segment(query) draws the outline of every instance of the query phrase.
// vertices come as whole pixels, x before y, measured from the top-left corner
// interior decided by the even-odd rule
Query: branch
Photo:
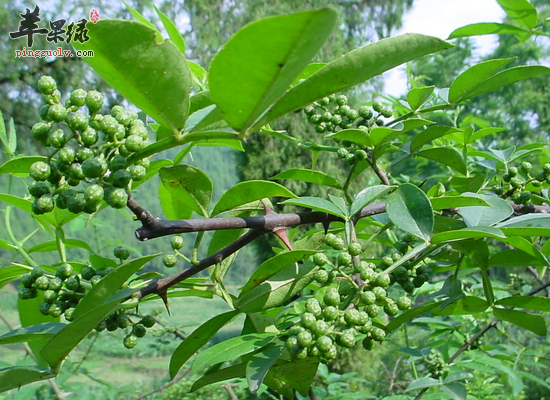
[[[227,246],[215,253],[203,259],[197,264],[190,267],[171,276],[159,279],[151,283],[146,287],[140,290],[136,295],[137,299],[151,294],[161,294],[166,293],[167,289],[172,286],[198,273],[215,264],[219,263],[231,255],[247,245],[268,231],[263,230],[251,230]]]

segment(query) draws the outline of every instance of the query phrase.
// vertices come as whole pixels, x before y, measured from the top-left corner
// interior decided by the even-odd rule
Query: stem
[[[64,232],[62,228],[56,228],[55,232],[56,242],[61,261],[64,263],[67,261],[66,252],[65,240],[65,236]]]
[[[10,219],[11,207],[7,206],[5,213],[5,218],[6,232],[11,241],[15,245],[18,252],[27,262],[30,266],[35,267],[39,267],[39,266],[26,251],[23,246],[15,237],[12,231]]]

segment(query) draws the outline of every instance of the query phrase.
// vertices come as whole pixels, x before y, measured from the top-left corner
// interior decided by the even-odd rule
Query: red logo
[[[90,13],[90,20],[95,24],[100,18],[99,19],[99,14],[97,10],[96,9],[92,9]]]

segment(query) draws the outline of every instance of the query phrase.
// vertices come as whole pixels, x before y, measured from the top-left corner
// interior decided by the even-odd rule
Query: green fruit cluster
[[[330,233],[325,236],[325,244],[337,251],[335,256],[330,258],[323,252],[316,253],[311,260],[318,268],[314,276],[320,287],[315,296],[307,299],[295,312],[299,322],[283,332],[290,357],[301,359],[308,357],[317,357],[321,362],[328,363],[336,357],[340,348],[351,348],[361,341],[364,348],[369,350],[373,348],[375,342],[382,342],[386,336],[386,331],[374,320],[384,314],[390,317],[396,316],[399,312],[411,308],[411,300],[405,294],[395,299],[387,292],[395,280],[369,260],[357,260],[364,251],[359,243],[352,243],[347,247],[342,237]]]
[[[430,376],[434,378],[439,378],[444,376],[449,372],[449,368],[447,363],[443,359],[440,353],[432,349],[431,349],[429,354],[424,358],[425,363],[426,361],[428,371]]]
[[[39,311],[44,315],[58,318],[62,316],[69,322],[74,321],[74,312],[80,301],[88,291],[98,284],[105,276],[115,270],[112,266],[102,269],[97,269],[90,265],[84,266],[78,274],[70,263],[64,263],[59,266],[54,274],[46,273],[41,267],[36,267],[21,277],[21,282],[18,292],[19,298],[23,300],[41,298],[42,302],[39,306]],[[145,335],[145,328],[153,327],[155,321],[152,316],[145,316],[138,322],[133,322],[127,314],[128,310],[122,309],[110,315],[95,327],[98,332],[105,330],[112,331],[117,329],[130,327],[131,331],[124,340],[124,346],[131,348],[132,339],[126,339],[132,335],[139,338]],[[116,257],[129,255],[128,250],[119,246],[114,251]]]
[[[524,161],[519,166],[508,166],[506,171],[493,187],[493,190],[495,194],[504,198],[508,198],[517,204],[528,205],[532,204],[533,200],[533,195],[540,195],[540,189],[544,183],[550,184],[550,162],[544,165],[541,172],[537,173],[533,173],[533,166],[530,162]]]
[[[340,130],[353,128],[368,131],[372,128],[378,126],[382,126],[386,123],[382,118],[389,118],[393,116],[393,110],[377,101],[373,102],[372,107],[362,106],[357,109],[352,108],[348,104],[348,98],[344,95],[331,95],[320,100],[304,108],[303,111],[307,117],[309,122],[314,125],[316,132],[320,134],[327,133],[334,133]],[[337,155],[348,164],[352,165],[357,162],[365,160],[368,156],[365,146],[358,145],[346,140],[342,140],[334,138],[335,142],[343,146],[337,150]]]
[[[119,106],[114,106],[109,114],[98,113],[103,107],[103,95],[96,91],[73,90],[63,105],[54,79],[43,75],[37,83],[45,103],[40,112],[42,120],[32,127],[32,136],[44,146],[52,148],[52,152],[46,161],[40,161],[30,165],[29,174],[34,181],[29,185],[29,191],[34,200],[32,207],[34,214],[42,214],[52,211],[55,206],[76,213],[93,213],[97,211],[99,203],[104,200],[109,206],[116,208],[125,207],[128,199],[128,190],[131,182],[143,180],[150,165],[149,158],[144,158],[130,163],[129,158],[149,144],[148,131],[144,122],[139,119],[137,113]],[[82,112],[84,106],[88,112]]]

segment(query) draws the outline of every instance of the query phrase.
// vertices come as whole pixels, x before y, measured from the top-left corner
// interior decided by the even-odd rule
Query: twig
[[[201,260],[199,263],[173,275],[155,281],[139,291],[136,295],[136,297],[140,298],[150,294],[160,294],[165,293],[168,288],[194,275],[215,264],[219,263],[245,246],[257,238],[263,235],[267,231],[255,230],[251,230],[227,246],[215,253]]]
[[[231,400],[239,400],[238,397],[232,388],[232,385],[228,382],[229,383],[222,384],[221,387],[223,387],[227,392]]]
[[[476,334],[467,340],[447,361],[447,363],[451,363],[481,337],[491,329],[497,326],[500,320],[495,318],[489,323],[484,327]],[[550,287],[550,281],[549,281],[532,290],[525,295],[531,296],[549,287]],[[423,388],[417,395],[414,400],[420,400],[429,388]]]

